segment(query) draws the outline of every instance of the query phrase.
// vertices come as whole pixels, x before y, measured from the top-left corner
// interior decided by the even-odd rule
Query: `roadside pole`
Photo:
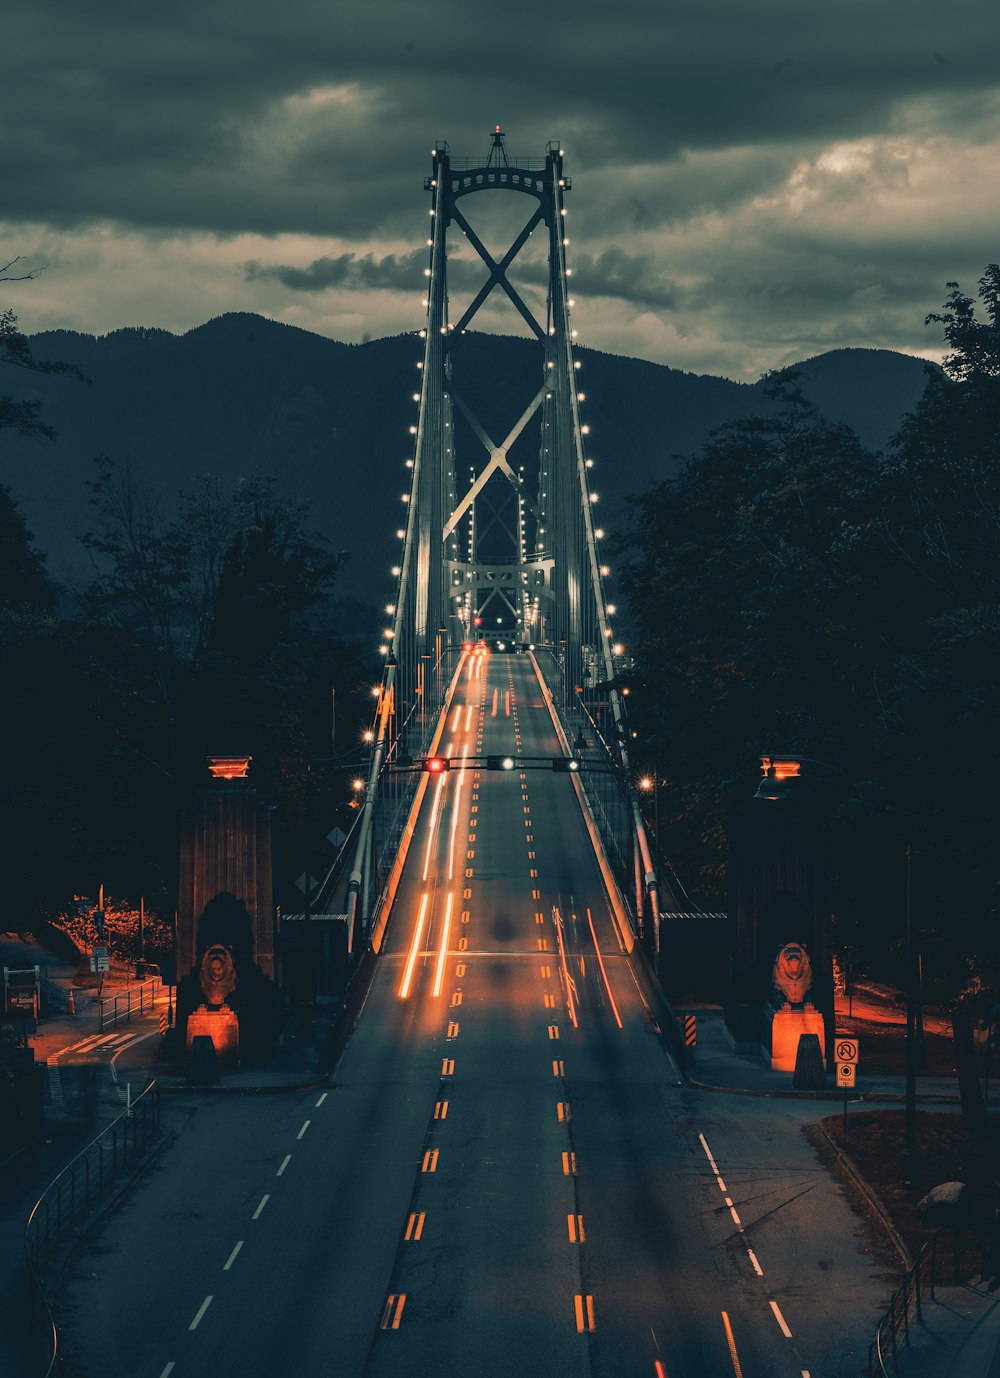
[[[836,1071],[837,1084],[843,1087],[844,1096],[843,1107],[843,1131],[846,1137],[848,1125],[848,1093],[856,1086],[856,1076],[859,1047],[859,1040],[852,1038],[838,1036],[835,1045]]]

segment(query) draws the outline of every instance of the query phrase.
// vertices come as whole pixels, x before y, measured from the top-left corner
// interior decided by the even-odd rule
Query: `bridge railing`
[[[641,906],[636,897],[633,818],[627,783],[612,743],[606,737],[607,724],[591,713],[578,694],[567,703],[563,666],[558,653],[550,648],[538,648],[535,659],[544,678],[574,754],[582,765],[578,778],[585,793],[608,859],[637,931],[641,920]]]
[[[51,1291],[70,1247],[91,1222],[95,1210],[124,1174],[135,1166],[160,1131],[160,1088],[154,1079],[138,1097],[59,1173],[37,1201],[24,1228],[24,1249],[39,1347],[47,1364],[46,1377],[54,1371],[59,1361],[59,1339],[51,1308]]]

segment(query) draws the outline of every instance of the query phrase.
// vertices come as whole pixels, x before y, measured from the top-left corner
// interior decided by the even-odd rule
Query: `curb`
[[[890,1241],[907,1269],[911,1266],[913,1261],[905,1244],[874,1191],[867,1183],[847,1154],[834,1142],[822,1124],[817,1123],[815,1127],[834,1154],[845,1174],[861,1195],[884,1229]]]
[[[685,1084],[694,1089],[721,1094],[800,1100],[842,1102],[842,1092],[831,1087],[820,1090],[804,1090],[773,1088],[731,1087],[701,1082],[685,1074]],[[865,1103],[905,1103],[905,1093],[872,1091],[859,1093],[857,1099]],[[920,1105],[959,1104],[961,1098],[957,1095],[919,1096]]]

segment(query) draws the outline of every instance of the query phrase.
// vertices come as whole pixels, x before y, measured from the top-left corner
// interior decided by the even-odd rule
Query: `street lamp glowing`
[[[638,787],[644,791],[648,791],[652,789],[654,783],[651,777],[645,774],[638,782]]]

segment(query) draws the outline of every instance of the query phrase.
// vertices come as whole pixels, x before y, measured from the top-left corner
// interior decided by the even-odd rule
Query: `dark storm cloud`
[[[973,0],[947,7],[914,0],[806,5],[790,0],[751,5],[742,0],[539,6],[516,0],[497,8],[450,0],[368,0],[363,4],[214,0],[210,7],[184,0],[165,9],[106,2],[75,6],[64,0],[12,0],[5,9],[3,75],[6,97],[17,114],[0,128],[0,165],[8,216],[74,225],[94,219],[171,230],[337,233],[373,232],[403,223],[420,191],[417,179],[434,137],[447,136],[456,152],[477,152],[495,118],[509,121],[533,154],[550,135],[571,143],[574,166],[605,170],[609,178],[635,163],[668,164],[684,152],[769,142],[797,144],[885,129],[901,102],[959,91],[969,101],[995,83],[996,7]]]
[[[245,267],[247,281],[275,281],[295,291],[320,292],[337,286],[397,290],[409,290],[417,285],[427,258],[426,251],[416,251],[405,256],[387,255],[377,260],[371,253],[363,256],[350,252],[334,257],[324,256],[303,267],[249,261]]]
[[[573,291],[586,293],[590,296],[616,297],[642,306],[671,309],[677,305],[678,293],[675,284],[665,277],[652,254],[631,255],[619,247],[610,247],[596,257],[584,252],[577,252],[573,257]]]

